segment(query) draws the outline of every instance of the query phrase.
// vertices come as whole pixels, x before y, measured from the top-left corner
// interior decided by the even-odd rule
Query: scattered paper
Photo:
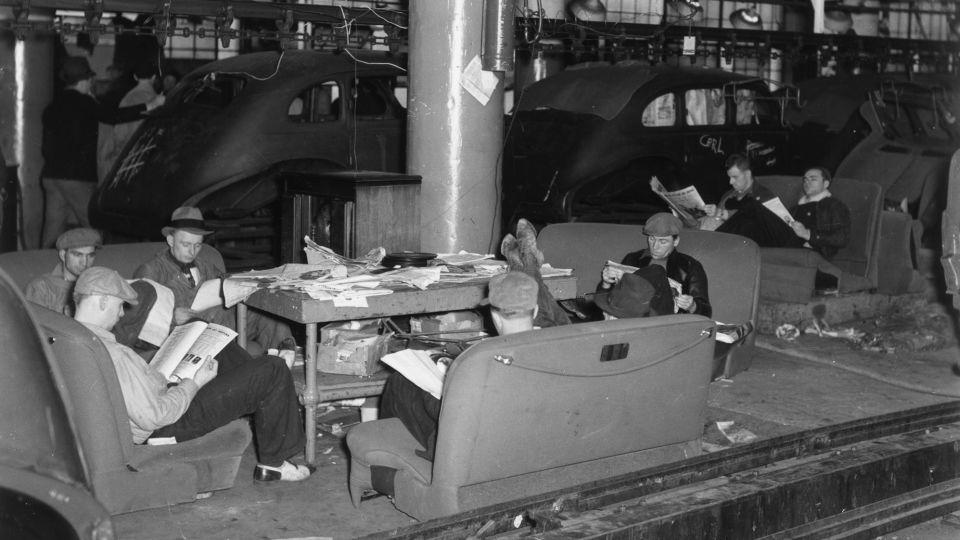
[[[758,438],[757,436],[748,430],[741,428],[734,428],[734,421],[717,421],[716,424],[721,433],[732,443],[737,444],[752,442]]]
[[[464,70],[460,85],[476,99],[482,106],[486,106],[500,81],[499,77],[492,72],[482,70],[480,55],[475,55]]]

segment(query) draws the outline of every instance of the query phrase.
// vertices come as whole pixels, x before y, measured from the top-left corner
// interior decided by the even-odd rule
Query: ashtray
[[[385,255],[380,264],[385,267],[392,268],[397,266],[404,267],[423,267],[428,266],[431,260],[436,259],[437,255],[434,253],[414,252],[404,251],[402,252],[389,253]]]

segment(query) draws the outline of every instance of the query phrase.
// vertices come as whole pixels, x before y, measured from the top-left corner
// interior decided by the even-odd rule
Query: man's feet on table
[[[288,481],[292,482],[305,480],[310,476],[314,469],[307,465],[300,465],[294,464],[288,461],[284,461],[280,466],[270,466],[259,464],[255,467],[254,474],[254,480],[260,482],[265,482]]]

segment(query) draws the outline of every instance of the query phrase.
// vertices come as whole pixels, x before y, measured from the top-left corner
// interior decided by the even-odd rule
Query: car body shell
[[[724,164],[729,155],[740,152],[753,158],[755,174],[792,171],[796,168],[788,147],[789,131],[781,122],[780,107],[762,80],[721,70],[637,65],[577,69],[565,71],[529,86],[518,98],[513,117],[508,119],[503,175],[503,216],[507,225],[521,216],[539,223],[581,220],[587,221],[638,222],[666,206],[649,189],[650,176],[657,176],[668,190],[695,185],[706,203],[715,202],[729,187]],[[698,90],[709,90],[714,110],[722,111],[723,119],[695,120]],[[750,93],[756,112],[747,122],[739,115],[744,90]],[[657,103],[663,103],[667,119],[648,121]]]
[[[83,454],[70,417],[70,396],[65,394],[61,375],[20,293],[5,274],[0,271],[0,325],[4,330],[0,337],[0,347],[4,352],[3,375],[0,379],[0,405],[4,413],[0,422],[0,527],[0,537],[24,539],[91,539],[106,540],[113,537],[112,523],[106,510],[94,497],[88,484]]]
[[[838,178],[853,178],[881,184],[887,207],[899,209],[905,201],[907,209],[923,226],[922,240],[924,247],[939,248],[940,218],[946,202],[949,161],[960,144],[960,104],[956,87],[945,86],[938,80],[908,81],[897,75],[866,74],[862,75],[815,79],[798,84],[801,107],[788,108],[785,117],[794,130],[794,147],[803,163],[824,165]]]
[[[122,153],[91,201],[91,220],[95,226],[134,237],[156,237],[176,206],[197,205],[210,217],[245,216],[277,200],[276,169],[281,166],[304,170],[357,169],[401,171],[405,163],[405,111],[394,96],[392,86],[403,69],[389,65],[370,65],[354,61],[350,56],[314,51],[287,51],[246,54],[208,64],[188,74],[167,99],[167,103],[143,122]]]

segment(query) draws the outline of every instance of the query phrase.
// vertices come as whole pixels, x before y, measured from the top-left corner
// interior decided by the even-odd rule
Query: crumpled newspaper
[[[796,340],[801,335],[799,330],[796,326],[786,323],[777,327],[775,331],[776,338],[791,342]]]

